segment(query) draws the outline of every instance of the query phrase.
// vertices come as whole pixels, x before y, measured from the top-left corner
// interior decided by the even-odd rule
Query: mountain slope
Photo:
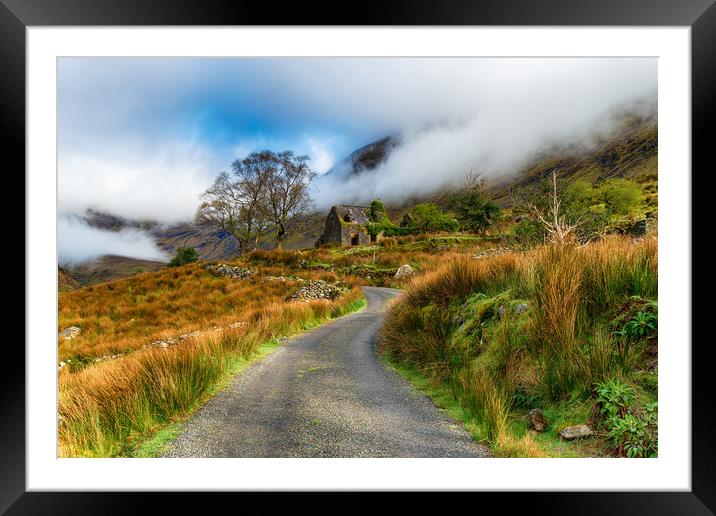
[[[346,178],[372,171],[381,164],[386,161],[392,150],[400,144],[398,137],[394,136],[387,136],[370,143],[356,150],[335,165],[322,177],[331,180]]]

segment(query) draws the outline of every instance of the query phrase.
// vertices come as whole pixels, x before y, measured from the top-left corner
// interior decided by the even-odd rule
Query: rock
[[[178,340],[185,340],[189,338],[195,337],[200,335],[203,333],[200,331],[196,331],[186,334],[184,334],[178,337]]]
[[[283,276],[268,276],[261,278],[265,281],[271,281],[286,282],[287,278]]]
[[[394,278],[399,279],[403,279],[411,276],[414,275],[414,270],[410,265],[406,264],[404,264],[397,270],[394,276]]]
[[[566,440],[570,440],[587,437],[594,435],[590,427],[586,425],[582,424],[583,425],[576,425],[567,427],[563,429],[560,433],[561,437]]]
[[[529,304],[525,303],[520,303],[516,305],[514,310],[516,314],[517,313],[521,313],[525,311],[529,308]]]
[[[225,264],[217,264],[215,265],[211,264],[206,266],[206,270],[211,271],[219,275],[236,279],[247,279],[253,276],[256,272],[251,269],[236,266],[232,266]]]
[[[288,297],[287,300],[292,301],[298,300],[307,301],[318,299],[334,299],[336,298],[348,290],[342,282],[331,283],[321,280],[316,280],[314,281],[309,281],[297,291]]]
[[[494,247],[478,253],[474,255],[474,258],[482,258],[512,252],[512,250],[508,247]]]
[[[506,311],[506,307],[504,305],[500,305],[497,309],[496,312],[497,316],[501,319],[505,315]]]
[[[536,408],[529,411],[527,415],[528,421],[530,428],[538,432],[543,432],[547,424],[547,422],[541,410]]]
[[[76,337],[80,334],[81,330],[80,328],[75,326],[72,326],[65,329],[60,332],[60,337],[66,340],[70,340],[75,338]]]

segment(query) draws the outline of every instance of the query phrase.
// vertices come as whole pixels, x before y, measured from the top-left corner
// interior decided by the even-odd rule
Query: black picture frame
[[[0,0],[0,112],[6,163],[13,163],[15,171],[25,170],[25,30],[27,26],[150,25],[458,25],[691,26],[692,55],[692,171],[703,168],[702,173],[714,172],[708,156],[713,143],[710,127],[716,103],[716,0],[613,0],[608,2],[591,0],[529,0],[451,1],[409,0],[386,2],[364,0],[359,7],[339,10],[339,4],[286,3],[277,8],[273,3],[202,0],[146,1],[135,0]],[[716,510],[716,441],[711,434],[716,422],[710,377],[712,365],[708,359],[709,339],[692,346],[692,492],[642,492],[478,494],[481,503],[497,501],[502,511],[526,505],[533,514],[714,514]],[[9,514],[32,514],[135,513],[147,508],[147,493],[53,493],[25,492],[25,380],[24,355],[16,344],[11,351],[19,356],[6,358],[14,367],[4,367],[0,392],[0,511]],[[185,494],[157,494],[166,512],[187,503]],[[342,512],[370,510],[374,504],[355,494]],[[693,303],[693,321],[708,320],[709,303]],[[693,190],[693,206],[708,206],[706,189]],[[422,495],[401,502],[403,512],[424,504]],[[692,273],[707,262],[692,255]],[[692,216],[695,233],[701,219]],[[247,494],[237,493],[245,507]],[[320,509],[312,502],[308,503],[312,512]],[[691,343],[667,343],[684,346]]]

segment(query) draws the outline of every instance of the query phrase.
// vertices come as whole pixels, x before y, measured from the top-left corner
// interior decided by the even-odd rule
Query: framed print
[[[692,309],[702,321],[705,304],[692,301],[692,224],[706,219],[692,217],[692,169],[705,163],[713,112],[715,8],[709,2],[594,5],[588,2],[482,2],[467,6],[377,5],[350,18],[301,11],[180,2],[172,6],[2,0],[3,107],[9,152],[26,174],[25,366],[8,373],[3,391],[2,508],[10,514],[81,511],[87,502],[110,514],[145,501],[132,491],[410,491],[531,492],[505,501],[562,513],[712,514],[714,507],[711,431],[714,422],[704,346],[693,345]]]

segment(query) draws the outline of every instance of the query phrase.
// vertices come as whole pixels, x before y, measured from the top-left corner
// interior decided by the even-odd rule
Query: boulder
[[[76,337],[80,334],[81,330],[80,328],[75,326],[72,326],[65,329],[60,332],[60,337],[66,340],[70,340],[75,338]]]
[[[516,305],[514,310],[516,314],[517,313],[521,313],[525,311],[529,308],[529,304],[525,303],[520,303]]]
[[[592,429],[588,425],[583,424],[566,427],[560,433],[561,437],[566,440],[570,440],[588,437],[593,435]]]
[[[547,422],[541,410],[536,408],[529,411],[527,415],[529,426],[532,429],[538,432],[543,432],[547,424]]]
[[[398,279],[402,279],[407,278],[411,276],[415,273],[413,268],[409,265],[408,264],[404,264],[397,270],[394,276],[394,278]]]

